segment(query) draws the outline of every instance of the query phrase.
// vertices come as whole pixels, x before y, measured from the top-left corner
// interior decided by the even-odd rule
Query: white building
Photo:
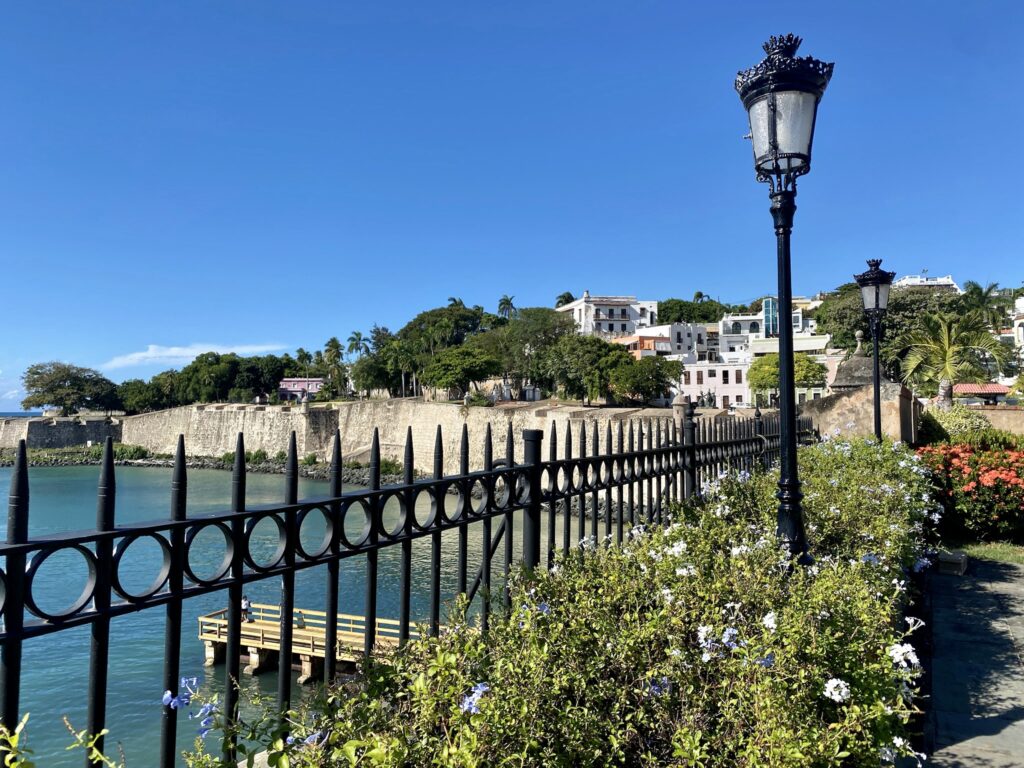
[[[628,336],[636,334],[639,329],[647,329],[657,325],[658,301],[640,301],[634,296],[592,296],[585,290],[581,298],[557,308],[559,312],[570,313],[575,321],[578,332],[584,335],[596,335],[605,337]]]
[[[960,287],[953,279],[952,275],[933,277],[925,275],[906,275],[894,281],[892,288],[929,288],[939,290],[952,291],[962,295],[963,291]]]

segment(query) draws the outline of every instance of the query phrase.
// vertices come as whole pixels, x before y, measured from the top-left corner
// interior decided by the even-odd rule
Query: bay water
[[[114,619],[111,626],[106,752],[114,757],[123,749],[129,768],[156,765],[160,731],[165,612],[160,606]],[[28,640],[24,643],[21,710],[30,714],[26,740],[40,766],[59,767],[83,764],[82,751],[66,752],[70,739],[63,717],[79,730],[86,726],[90,631],[87,625]],[[98,466],[30,468],[30,538],[95,528]],[[166,519],[170,515],[170,468],[116,467],[116,524]],[[184,601],[180,674],[198,678],[203,689],[219,694],[224,688],[223,667],[203,668],[204,646],[198,639],[198,617],[226,607],[226,589]],[[88,576],[83,558],[75,552],[50,556],[36,574],[33,595],[43,610],[60,611],[75,603]],[[192,517],[229,509],[230,473],[214,470],[188,471],[188,516]],[[141,538],[126,550],[118,570],[123,586],[133,593],[144,592],[153,581],[162,561],[159,545]],[[400,547],[394,545],[379,552],[378,617],[398,619]],[[411,606],[413,621],[424,621],[429,615],[430,537],[414,541]],[[365,557],[358,556],[341,561],[339,612],[363,615]],[[325,609],[327,567],[317,566],[296,574],[296,608]],[[201,576],[214,572],[224,555],[223,538],[211,528],[195,538],[189,555],[193,567]],[[248,475],[246,505],[281,503],[285,491],[282,475]],[[451,530],[442,536],[442,599],[449,606],[456,592],[457,534]],[[252,550],[258,561],[274,552],[277,544],[276,526],[265,520],[253,533]],[[280,578],[271,578],[246,586],[246,593],[254,603],[280,603]],[[327,528],[321,515],[310,514],[300,533],[308,551],[315,551]],[[179,749],[189,748],[196,738],[198,722],[179,710]],[[470,581],[479,565],[482,546],[481,525],[469,525]],[[271,693],[276,690],[276,669],[255,678],[243,675],[243,686]],[[300,479],[299,499],[321,498],[327,495],[327,482]],[[394,528],[400,515],[397,505],[389,505],[384,514],[385,527]],[[503,546],[493,560],[495,595],[499,592]],[[417,518],[424,521],[430,502],[424,495],[417,503]],[[0,467],[0,492],[9,488],[11,469]],[[517,514],[515,548],[518,560],[521,542],[521,519]]]

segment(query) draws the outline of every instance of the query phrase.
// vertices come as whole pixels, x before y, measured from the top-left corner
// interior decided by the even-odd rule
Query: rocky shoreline
[[[59,455],[36,457],[29,455],[29,467],[47,467],[98,466],[102,461],[86,455]],[[188,457],[185,466],[190,469],[206,469],[230,472],[233,466],[216,457]],[[369,469],[365,467],[342,466],[342,482],[347,485],[369,486]],[[173,459],[154,458],[115,460],[115,466],[170,468],[174,465]],[[330,465],[326,463],[319,463],[312,465],[299,464],[298,470],[301,477],[325,481],[329,479]],[[283,475],[285,470],[284,463],[268,462],[246,464],[247,473]],[[381,475],[381,485],[400,484],[404,479],[399,475]],[[14,466],[13,454],[5,453],[0,456],[0,467]]]

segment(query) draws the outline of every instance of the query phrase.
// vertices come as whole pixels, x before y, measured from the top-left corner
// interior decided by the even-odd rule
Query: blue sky
[[[561,291],[690,297],[696,289],[728,301],[745,301],[774,290],[774,243],[765,188],[753,179],[745,116],[731,84],[737,70],[757,63],[768,35],[792,31],[805,37],[801,52],[837,63],[820,111],[812,173],[801,181],[794,241],[794,289],[803,295],[836,286],[877,256],[891,269],[1018,286],[1024,281],[1020,72],[1024,70],[1024,4],[1017,2],[559,2],[177,2],[12,3],[5,6],[0,47],[0,262],[4,321],[0,333],[0,411],[17,409],[21,372],[32,362],[59,359],[101,369],[116,381],[180,366],[198,349],[295,350],[380,323],[396,330],[417,311],[457,297],[493,310],[504,292],[521,305],[550,305]]]

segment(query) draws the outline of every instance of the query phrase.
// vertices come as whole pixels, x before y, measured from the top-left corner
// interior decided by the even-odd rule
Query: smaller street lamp
[[[874,428],[876,440],[882,440],[880,394],[880,364],[879,345],[882,319],[886,314],[891,285],[896,273],[880,270],[881,259],[871,259],[867,261],[869,270],[854,277],[861,290],[864,310],[868,317],[873,341]]]

